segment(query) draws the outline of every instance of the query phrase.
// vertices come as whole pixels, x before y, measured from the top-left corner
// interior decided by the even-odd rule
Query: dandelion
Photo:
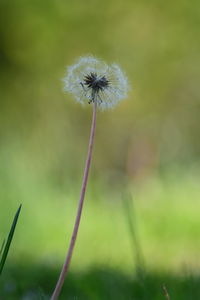
[[[96,117],[97,107],[103,109],[110,108],[116,105],[121,100],[126,97],[128,88],[127,80],[124,74],[116,64],[109,66],[103,62],[91,56],[80,58],[76,64],[68,68],[67,75],[64,79],[65,86],[65,90],[75,95],[75,100],[83,104],[88,103],[93,105],[93,112],[89,143],[83,178],[80,196],[75,223],[67,255],[56,286],[52,296],[50,300],[55,300],[59,297],[64,281],[66,275],[68,271],[76,240],[80,222],[89,172],[91,162],[93,145],[94,143],[94,137],[96,125]]]
[[[74,95],[76,100],[77,101],[83,104],[88,103],[92,103],[96,102],[99,108],[104,109],[111,108],[115,106],[118,102],[127,96],[128,87],[127,78],[121,70],[118,65],[114,64],[108,65],[100,60],[90,56],[88,57],[83,57],[78,60],[77,63],[67,69],[67,75],[64,79],[65,84],[64,89]]]

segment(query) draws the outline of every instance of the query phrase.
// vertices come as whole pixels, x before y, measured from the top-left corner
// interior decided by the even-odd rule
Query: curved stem
[[[91,162],[93,145],[94,143],[94,138],[96,123],[96,117],[97,105],[96,101],[94,101],[93,108],[93,112],[92,123],[91,127],[89,143],[87,157],[84,172],[80,197],[76,218],[72,235],[69,247],[67,254],[66,259],[63,266],[56,286],[51,298],[51,300],[55,300],[58,299],[60,293],[64,282],[65,277],[68,271],[76,240],[80,222],[82,211],[84,200],[85,193],[87,184],[90,166]]]

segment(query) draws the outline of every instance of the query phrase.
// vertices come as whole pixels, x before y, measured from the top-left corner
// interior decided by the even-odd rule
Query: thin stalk
[[[94,142],[94,137],[96,125],[96,117],[97,105],[96,101],[94,101],[93,108],[93,113],[92,122],[91,126],[89,143],[87,156],[85,166],[80,197],[74,227],[68,251],[66,257],[66,259],[64,263],[57,283],[54,291],[52,295],[51,300],[55,300],[59,297],[65,278],[68,271],[74,248],[78,232],[81,217],[83,206],[86,189],[91,162],[93,146]]]

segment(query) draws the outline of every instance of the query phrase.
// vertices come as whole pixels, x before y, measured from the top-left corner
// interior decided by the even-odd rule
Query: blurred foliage
[[[147,300],[151,299],[158,300],[164,300],[165,298],[162,288],[165,285],[172,299],[180,300],[199,299],[200,295],[200,290],[199,288],[200,280],[199,276],[192,276],[188,274],[181,278],[176,275],[169,276],[169,274],[151,273],[147,273],[143,280],[132,274],[128,275],[118,269],[105,268],[97,266],[88,271],[82,272],[75,272],[71,273],[59,299],[64,300],[73,300],[77,299],[90,300],[116,300],[114,299],[121,300],[127,299],[134,300]],[[30,267],[18,265],[15,269],[10,269],[10,273],[5,279],[5,281],[0,283],[1,295],[7,300],[19,299],[36,300],[46,300],[51,293],[52,287],[56,279],[55,274],[57,270],[46,265],[39,266],[37,265],[31,265]],[[19,273],[18,268],[22,271]]]
[[[26,261],[36,263],[44,261],[48,266],[61,264],[66,248],[66,232],[68,241],[73,224],[90,126],[91,106],[82,107],[74,102],[71,96],[63,93],[62,79],[67,66],[72,64],[77,57],[90,54],[120,65],[127,74],[132,89],[127,100],[123,101],[114,111],[99,112],[91,176],[82,223],[72,267],[73,271],[89,268],[96,264],[119,268],[121,272],[133,272],[135,263],[125,214],[121,202],[127,181],[135,202],[138,234],[147,269],[169,272],[173,288],[177,287],[174,299],[197,299],[200,293],[192,288],[184,292],[189,281],[180,278],[188,272],[198,272],[200,247],[199,240],[199,188],[200,170],[199,166],[200,144],[199,136],[200,90],[200,43],[199,34],[200,2],[196,0],[179,0],[173,1],[151,0],[70,1],[58,0],[0,0],[0,196],[1,218],[0,239],[4,236],[10,223],[10,211],[22,202],[24,210],[14,242],[15,251],[10,250],[14,261],[20,265]],[[113,298],[104,293],[104,299],[116,299],[115,292],[120,296],[127,290],[127,299],[132,299],[132,279],[115,278],[111,275],[108,280],[112,286],[130,279],[120,290],[113,291]],[[91,287],[92,296],[85,292],[87,299],[101,299]],[[23,277],[21,284],[29,285],[17,266],[11,267]],[[13,293],[25,292],[25,288],[17,288]],[[152,291],[153,299],[164,299],[156,294]],[[52,288],[53,282],[50,289],[41,284],[47,294]],[[161,288],[156,285],[156,291],[160,296]],[[148,284],[154,290],[150,275]],[[5,271],[5,276],[9,277],[12,271]],[[34,277],[29,277],[30,282],[34,282]],[[133,290],[137,289],[133,283]]]
[[[198,158],[200,152],[199,133],[200,125],[199,119],[200,107],[199,97],[200,57],[199,23],[200,5],[198,1],[177,0],[164,2],[156,0],[152,1],[90,1],[86,3],[82,1],[27,1],[19,0],[9,1],[1,0],[0,19],[0,44],[1,112],[1,128],[0,137],[3,150],[14,149],[7,154],[12,161],[17,150],[17,161],[21,153],[21,163],[37,173],[44,172],[59,179],[69,171],[76,177],[78,168],[81,164],[89,128],[91,107],[82,108],[71,100],[71,96],[62,94],[62,81],[65,71],[65,66],[70,65],[79,56],[91,53],[110,62],[115,61],[126,71],[132,90],[128,100],[123,102],[115,111],[99,113],[94,165],[96,170],[103,169],[127,172],[131,175],[135,174],[135,168],[156,168],[171,163],[177,162],[185,165]]]

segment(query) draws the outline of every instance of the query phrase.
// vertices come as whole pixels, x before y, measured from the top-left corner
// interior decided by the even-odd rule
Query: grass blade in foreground
[[[3,251],[6,239],[4,239],[0,250],[0,258]]]
[[[17,211],[13,220],[13,221],[8,237],[3,251],[2,256],[0,263],[0,276],[1,274],[6,260],[9,250],[12,240],[15,230],[18,219],[20,213],[21,207],[23,205],[20,205]]]

